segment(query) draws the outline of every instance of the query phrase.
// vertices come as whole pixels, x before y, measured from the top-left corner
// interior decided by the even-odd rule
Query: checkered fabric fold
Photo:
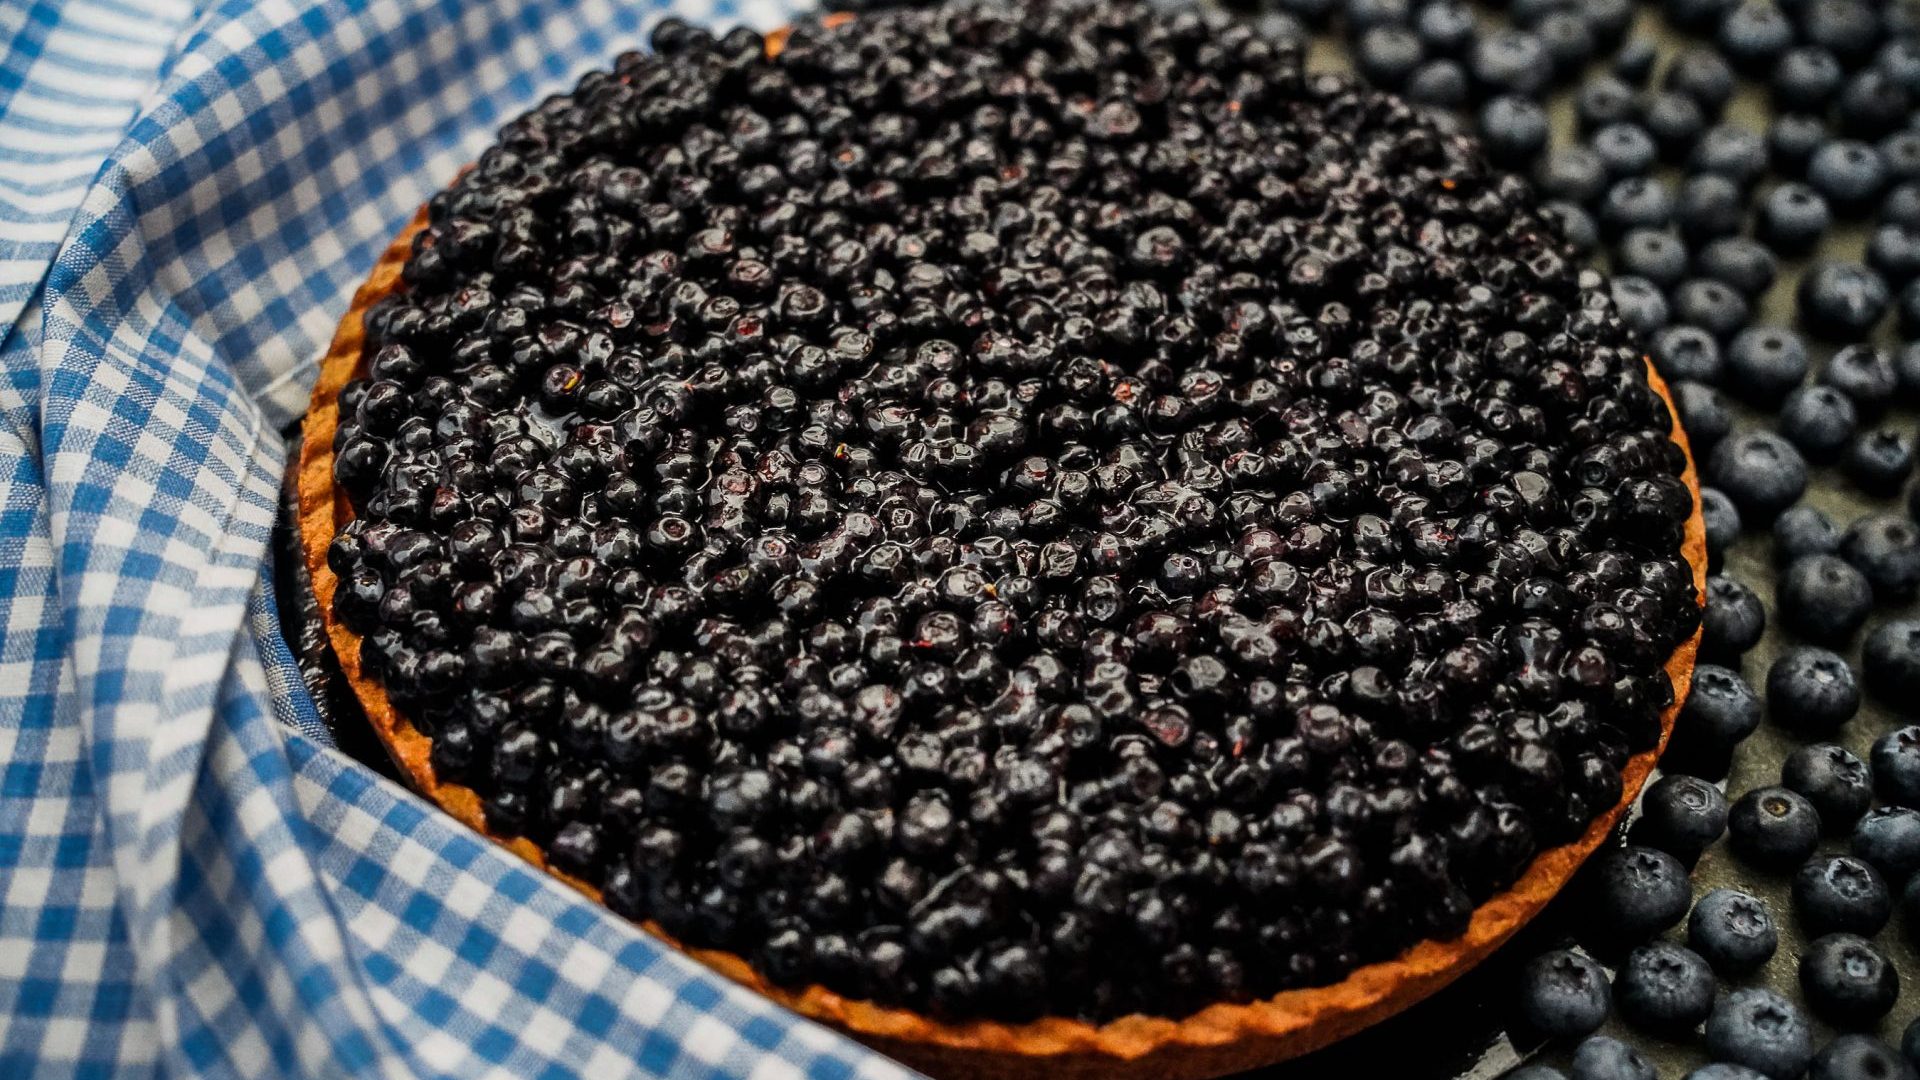
[[[594,1076],[906,1077],[905,1070],[694,965],[325,746],[274,616],[268,545],[286,450],[278,433],[303,412],[316,361],[358,282],[412,210],[484,146],[499,123],[643,38],[648,23],[670,10],[694,20],[775,25],[792,17],[791,0],[728,4],[688,0],[221,0],[0,0],[0,1076]]]

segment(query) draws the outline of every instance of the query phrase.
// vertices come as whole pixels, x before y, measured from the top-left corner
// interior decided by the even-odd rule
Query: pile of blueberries
[[[1550,950],[1524,966],[1519,998],[1524,1025],[1550,1041],[1542,1060],[1510,1075],[1523,1080],[1655,1080],[1656,1069],[1636,1046],[1599,1032],[1611,1016],[1645,1036],[1697,1045],[1710,1061],[1687,1080],[1910,1080],[1920,1073],[1920,1021],[1890,1046],[1884,1020],[1900,993],[1900,973],[1878,939],[1898,906],[1920,928],[1920,726],[1880,733],[1864,760],[1839,743],[1866,741],[1849,727],[1868,692],[1900,712],[1920,697],[1920,623],[1897,617],[1920,589],[1920,485],[1909,488],[1905,506],[1841,523],[1803,500],[1811,484],[1842,485],[1859,497],[1892,500],[1908,487],[1916,446],[1908,406],[1920,404],[1920,97],[1920,7],[1863,0],[1510,0],[1494,13],[1453,0],[1280,0],[1268,29],[1281,34],[1344,33],[1355,67],[1370,80],[1476,127],[1494,161],[1533,180],[1577,248],[1611,267],[1613,297],[1671,386],[1701,465],[1711,573],[1702,660],[1661,778],[1648,789],[1626,846],[1597,860],[1570,901],[1591,913],[1581,947]],[[1785,914],[1738,888],[1695,893],[1688,870],[1723,836],[1744,876],[1790,878],[1791,919],[1809,945],[1778,963],[1798,963],[1799,1001],[1755,984],[1778,950]],[[1777,572],[1772,615],[1789,641],[1755,690],[1741,670],[1770,618],[1759,592],[1724,572],[1724,553],[1739,537],[1768,535]],[[1741,793],[1724,783],[1737,746],[1766,721],[1798,742],[1773,784]],[[1762,131],[1726,117],[1743,79],[1771,105]],[[1757,316],[1768,293],[1796,279],[1789,320],[1765,324]],[[1576,129],[1571,139],[1551,138],[1547,101],[1570,94]],[[1693,43],[1675,53],[1636,33],[1657,21]],[[1841,256],[1834,235],[1865,227],[1864,256]],[[1893,613],[1861,638],[1875,607]]]

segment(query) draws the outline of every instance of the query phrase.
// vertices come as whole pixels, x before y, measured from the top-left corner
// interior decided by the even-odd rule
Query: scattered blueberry
[[[1868,689],[1881,698],[1907,709],[1920,697],[1920,620],[1894,620],[1878,626],[1868,636],[1861,652],[1864,682]]]
[[[1672,1036],[1695,1029],[1706,1019],[1713,1007],[1716,981],[1708,962],[1686,947],[1666,941],[1656,941],[1633,950],[1620,965],[1613,988],[1614,1001],[1623,1019],[1641,1030]]]
[[[1885,602],[1906,602],[1920,592],[1920,529],[1912,519],[1892,512],[1864,516],[1851,524],[1840,538],[1837,552],[1864,575],[1873,589],[1876,599]]]
[[[1675,289],[1671,303],[1672,317],[1680,322],[1703,328],[1721,340],[1727,340],[1746,328],[1751,318],[1751,309],[1744,296],[1737,290],[1721,281],[1709,278],[1698,278],[1684,282]]]
[[[1777,434],[1766,431],[1744,431],[1730,435],[1716,447],[1705,467],[1705,481],[1727,493],[1744,516],[1767,525],[1782,511],[1797,502],[1806,489],[1808,477],[1804,458],[1795,447]]]
[[[1536,99],[1511,92],[1494,97],[1483,106],[1478,120],[1483,148],[1494,162],[1506,168],[1517,169],[1530,163],[1545,147],[1549,134],[1548,118],[1545,111]]]
[[[1753,75],[1765,74],[1795,42],[1795,27],[1779,8],[1764,0],[1749,0],[1726,15],[1721,22],[1717,38],[1721,51],[1737,70]]]
[[[1819,814],[1824,828],[1830,832],[1843,832],[1852,828],[1871,805],[1873,793],[1871,775],[1865,762],[1844,747],[1830,743],[1818,743],[1799,747],[1789,754],[1782,768],[1782,784],[1807,798]]]
[[[1741,516],[1729,497],[1717,489],[1708,487],[1701,490],[1700,500],[1711,572],[1717,571],[1727,548],[1738,539],[1742,528]]]
[[[1809,1067],[1807,1080],[1915,1080],[1912,1068],[1896,1050],[1877,1038],[1863,1033],[1847,1033],[1835,1038],[1816,1054]]]
[[[1859,215],[1866,212],[1885,188],[1888,178],[1885,162],[1873,146],[1853,139],[1837,139],[1828,142],[1814,153],[1807,170],[1807,183],[1822,195],[1834,210],[1845,215]]]
[[[1757,211],[1755,234],[1762,241],[1782,255],[1801,255],[1811,252],[1831,225],[1831,210],[1821,194],[1805,184],[1790,181],[1776,186],[1761,200]]]
[[[1772,531],[1774,561],[1781,565],[1787,565],[1804,556],[1818,554],[1832,554],[1838,551],[1841,539],[1840,529],[1826,513],[1805,503],[1791,508],[1775,520]]]
[[[1900,806],[1884,806],[1872,809],[1856,823],[1850,842],[1852,853],[1875,867],[1886,880],[1895,884],[1905,884],[1920,868],[1920,811]]]
[[[1573,1038],[1590,1034],[1604,1022],[1608,1013],[1611,995],[1606,974],[1599,964],[1583,954],[1563,949],[1548,952],[1532,960],[1523,971],[1520,1007],[1523,1018],[1532,1028],[1549,1037]]]
[[[1793,1080],[1804,1072],[1813,1055],[1812,1032],[1805,1018],[1795,1006],[1775,992],[1760,988],[1742,988],[1731,991],[1716,1002],[1705,1026],[1705,1046],[1715,1058],[1746,1066],[1777,1080]]]
[[[1782,112],[1805,111],[1823,111],[1837,93],[1844,80],[1844,70],[1831,52],[1817,46],[1802,45],[1786,51],[1772,70],[1770,78],[1772,101]]]
[[[1782,404],[1777,422],[1780,433],[1796,446],[1810,462],[1827,463],[1838,459],[1858,430],[1858,411],[1851,399],[1830,385],[1804,386],[1790,394]]]
[[[1748,792],[1735,801],[1729,813],[1729,839],[1734,852],[1746,861],[1764,870],[1783,872],[1797,866],[1811,854],[1819,839],[1821,827],[1817,812],[1805,798],[1785,787],[1763,787]]]
[[[1872,744],[1869,757],[1876,792],[1884,801],[1897,805],[1920,808],[1920,726],[1909,725],[1881,735]]]
[[[1620,1040],[1605,1035],[1595,1035],[1584,1039],[1574,1051],[1571,1067],[1571,1080],[1659,1080],[1655,1067],[1637,1050]]]
[[[1664,183],[1657,179],[1630,174],[1612,184],[1602,198],[1596,215],[1604,233],[1619,236],[1634,229],[1662,229],[1673,221],[1675,206],[1673,194]],[[1607,157],[1603,149],[1603,161]]]
[[[1769,670],[1766,684],[1769,714],[1789,730],[1818,737],[1830,735],[1855,715],[1860,703],[1860,690],[1854,673],[1843,657],[1825,649],[1810,647],[1795,647],[1787,650],[1774,661]]]
[[[1842,472],[1863,492],[1882,497],[1894,495],[1899,492],[1912,472],[1914,461],[1914,445],[1893,428],[1883,427],[1861,432],[1848,444],[1841,458]]]
[[[1745,219],[1746,203],[1743,189],[1732,180],[1718,174],[1703,174],[1690,177],[1682,184],[1675,204],[1675,220],[1683,236],[1689,243],[1701,245],[1718,238],[1730,236],[1739,232]]]
[[[1829,131],[1820,116],[1796,113],[1783,113],[1774,117],[1768,128],[1767,134],[1770,163],[1774,171],[1789,180],[1803,179],[1813,154],[1829,139]]]
[[[1732,430],[1733,420],[1731,405],[1717,389],[1701,383],[1683,380],[1669,387],[1696,458],[1705,457]]]
[[[1764,633],[1767,619],[1764,604],[1752,590],[1736,579],[1721,574],[1709,578],[1707,584],[1707,602],[1703,615],[1704,632],[1700,651],[1702,656],[1712,662],[1735,662],[1755,645]]]
[[[1679,51],[1671,60],[1662,79],[1662,86],[1691,96],[1710,116],[1719,117],[1732,96],[1736,84],[1735,75],[1725,59],[1709,48],[1690,48]],[[1708,161],[1730,156],[1731,152],[1713,148],[1708,155]],[[1736,127],[1715,130],[1740,131]]]
[[[1854,263],[1820,261],[1807,271],[1796,294],[1800,318],[1809,331],[1827,340],[1846,342],[1866,337],[1885,314],[1890,303],[1890,293],[1884,280],[1868,268]]]
[[[1878,139],[1889,134],[1906,122],[1912,112],[1913,100],[1907,89],[1883,72],[1869,69],[1854,74],[1841,89],[1835,111],[1839,128],[1844,134],[1861,139]],[[1890,174],[1883,156],[1881,162],[1883,173]]]
[[[1600,156],[1590,147],[1580,143],[1554,149],[1538,162],[1534,174],[1536,185],[1544,196],[1589,205],[1596,201],[1605,192],[1609,182],[1606,170]],[[1633,273],[1632,269],[1622,269],[1626,273]]]
[[[1862,626],[1871,610],[1873,598],[1871,588],[1863,575],[1843,559],[1832,555],[1811,555],[1796,561],[1786,569],[1779,582],[1778,610],[1782,623],[1797,634],[1819,644],[1831,644],[1846,641]]]
[[[1707,116],[1695,99],[1676,91],[1664,90],[1652,94],[1644,105],[1640,123],[1656,145],[1660,159],[1671,164],[1677,164],[1685,159],[1708,126]]]
[[[1872,865],[1854,856],[1838,855],[1811,859],[1796,873],[1792,885],[1792,897],[1797,916],[1812,936],[1842,931],[1870,936],[1878,932],[1892,915],[1893,900],[1885,881]]]
[[[1846,394],[1866,417],[1877,416],[1892,402],[1899,388],[1899,377],[1891,353],[1869,344],[1852,344],[1838,349],[1821,371],[1820,382]]]
[[[1749,298],[1760,296],[1773,284],[1777,273],[1777,260],[1765,246],[1750,238],[1742,236],[1723,236],[1705,245],[1696,258],[1696,270],[1704,277],[1722,282]]]
[[[1665,295],[1649,281],[1628,276],[1612,278],[1609,284],[1610,293],[1614,306],[1622,321],[1644,339],[1652,336],[1668,323],[1671,308]],[[1602,212],[1604,222],[1604,206]]]
[[[1594,893],[1609,936],[1622,943],[1639,943],[1682,920],[1691,904],[1690,881],[1685,867],[1671,855],[1656,849],[1633,845],[1605,853],[1594,868]]]
[[[1748,329],[1736,336],[1725,351],[1729,391],[1756,405],[1774,408],[1805,380],[1811,365],[1807,347],[1798,335],[1784,328],[1765,326]]]
[[[1690,864],[1726,831],[1729,808],[1725,795],[1713,784],[1699,778],[1670,772],[1646,788],[1641,807],[1641,815],[1631,830],[1632,841],[1666,852]]]
[[[1409,76],[1403,89],[1403,94],[1410,102],[1447,109],[1457,108],[1466,104],[1469,98],[1469,81],[1465,68],[1457,61],[1447,57],[1425,62]]]
[[[1658,50],[1650,40],[1642,38],[1627,43],[1615,57],[1611,66],[1611,74],[1637,87],[1644,87],[1651,75],[1658,57]]]
[[[1543,44],[1536,35],[1515,29],[1501,29],[1480,37],[1470,48],[1468,68],[1475,82],[1486,89],[1488,96],[1506,92],[1535,98],[1545,89],[1553,73],[1552,64]]]
[[[1811,1011],[1838,1027],[1870,1027],[1891,1009],[1899,994],[1899,977],[1890,959],[1867,938],[1851,933],[1831,933],[1813,940],[1802,955],[1799,970],[1800,983]]]
[[[1890,283],[1891,287],[1900,288],[1920,276],[1920,231],[1904,225],[1882,224],[1869,235],[1866,251],[1866,264]]]
[[[1878,213],[1880,223],[1912,229],[1920,229],[1920,182],[1906,181],[1890,189],[1883,198]]]
[[[1700,1067],[1688,1073],[1685,1080],[1767,1080],[1766,1075],[1743,1065],[1726,1062],[1714,1062]]]
[[[1731,124],[1720,124],[1708,129],[1694,147],[1688,162],[1689,169],[1696,174],[1719,175],[1733,181],[1743,189],[1750,188],[1765,173],[1768,163],[1768,150],[1764,139],[1759,135],[1742,127]],[[1694,98],[1711,114],[1718,113],[1695,93]],[[1670,77],[1678,73],[1675,69],[1669,69]]]
[[[1412,29],[1402,25],[1386,24],[1369,27],[1362,33],[1353,52],[1355,67],[1373,84],[1385,89],[1399,90],[1424,58],[1424,44]]]
[[[1696,667],[1690,692],[1677,719],[1671,755],[1678,762],[1684,762],[1690,771],[1718,772],[1724,769],[1733,749],[1760,725],[1763,706],[1754,691],[1737,672],[1715,664],[1703,663]]]
[[[1575,94],[1573,106],[1581,132],[1594,133],[1614,125],[1631,126],[1638,112],[1635,90],[1622,80],[1607,74],[1584,81]],[[1648,164],[1631,171],[1631,175],[1642,175],[1651,164],[1652,145],[1650,141],[1646,145]]]
[[[1568,1080],[1566,1074],[1548,1064],[1534,1063],[1520,1066],[1506,1075],[1502,1080]]]
[[[1689,256],[1687,246],[1670,232],[1648,229],[1630,231],[1621,239],[1614,252],[1614,268],[1617,273],[1644,278],[1663,288],[1670,288],[1684,278],[1688,271]],[[1693,328],[1677,328],[1713,346],[1714,370],[1710,376],[1682,375],[1668,377],[1685,377],[1717,379],[1719,350],[1711,337]],[[1657,349],[1654,357],[1657,363],[1662,359]],[[1670,331],[1660,335],[1663,339],[1671,335]]]
[[[1731,978],[1744,977],[1762,968],[1778,948],[1778,929],[1764,902],[1740,890],[1722,888],[1711,891],[1698,902],[1688,920],[1687,943],[1718,972]]]

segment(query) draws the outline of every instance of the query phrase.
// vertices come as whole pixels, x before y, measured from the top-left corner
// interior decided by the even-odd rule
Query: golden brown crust
[[[1541,853],[1511,889],[1478,907],[1460,939],[1419,943],[1394,960],[1367,965],[1332,986],[1288,991],[1260,1002],[1214,1005],[1181,1020],[1132,1014],[1100,1025],[1061,1017],[1014,1024],[992,1021],[944,1022],[903,1009],[845,997],[818,985],[794,990],[771,985],[736,953],[684,947],[650,922],[645,929],[725,975],[808,1017],[831,1025],[930,1075],[949,1078],[1092,1078],[1172,1080],[1211,1077],[1281,1061],[1322,1048],[1419,1002],[1471,969],[1540,911],[1602,842],[1643,787],[1660,751],[1635,755],[1623,772],[1624,797],[1572,844]],[[381,687],[362,672],[359,638],[332,616],[336,577],[326,563],[326,547],[352,510],[332,478],[338,393],[360,368],[364,313],[372,304],[400,287],[400,271],[427,218],[424,208],[382,256],[339,328],[321,368],[305,425],[298,480],[299,526],[320,611],[344,674],[393,760],[415,788],[462,822],[598,900],[595,887],[546,866],[541,850],[525,838],[498,838],[487,831],[479,796],[467,787],[437,781],[429,759],[430,741],[395,710]],[[1706,556],[1696,468],[1676,414],[1671,437],[1688,455],[1684,479],[1695,500],[1682,547],[1704,603]],[[1662,715],[1662,750],[1689,688],[1700,634],[1677,648],[1666,667],[1675,689],[1675,704]],[[1672,406],[1667,387],[1649,363],[1650,384]]]

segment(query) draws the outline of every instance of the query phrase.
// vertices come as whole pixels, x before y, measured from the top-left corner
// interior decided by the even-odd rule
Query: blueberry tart
[[[449,812],[736,980],[938,1076],[1202,1077],[1269,1063],[1325,1046],[1434,992],[1498,946],[1557,892],[1641,788],[1690,683],[1706,561],[1695,472],[1665,392],[1597,274],[1583,268],[1528,188],[1402,100],[1307,70],[1288,46],[1141,2],[969,3],[824,20],[768,36],[662,23],[652,44],[531,110],[416,217],[376,266],[322,363],[298,467],[302,541],[332,645],[372,724],[409,782]]]

